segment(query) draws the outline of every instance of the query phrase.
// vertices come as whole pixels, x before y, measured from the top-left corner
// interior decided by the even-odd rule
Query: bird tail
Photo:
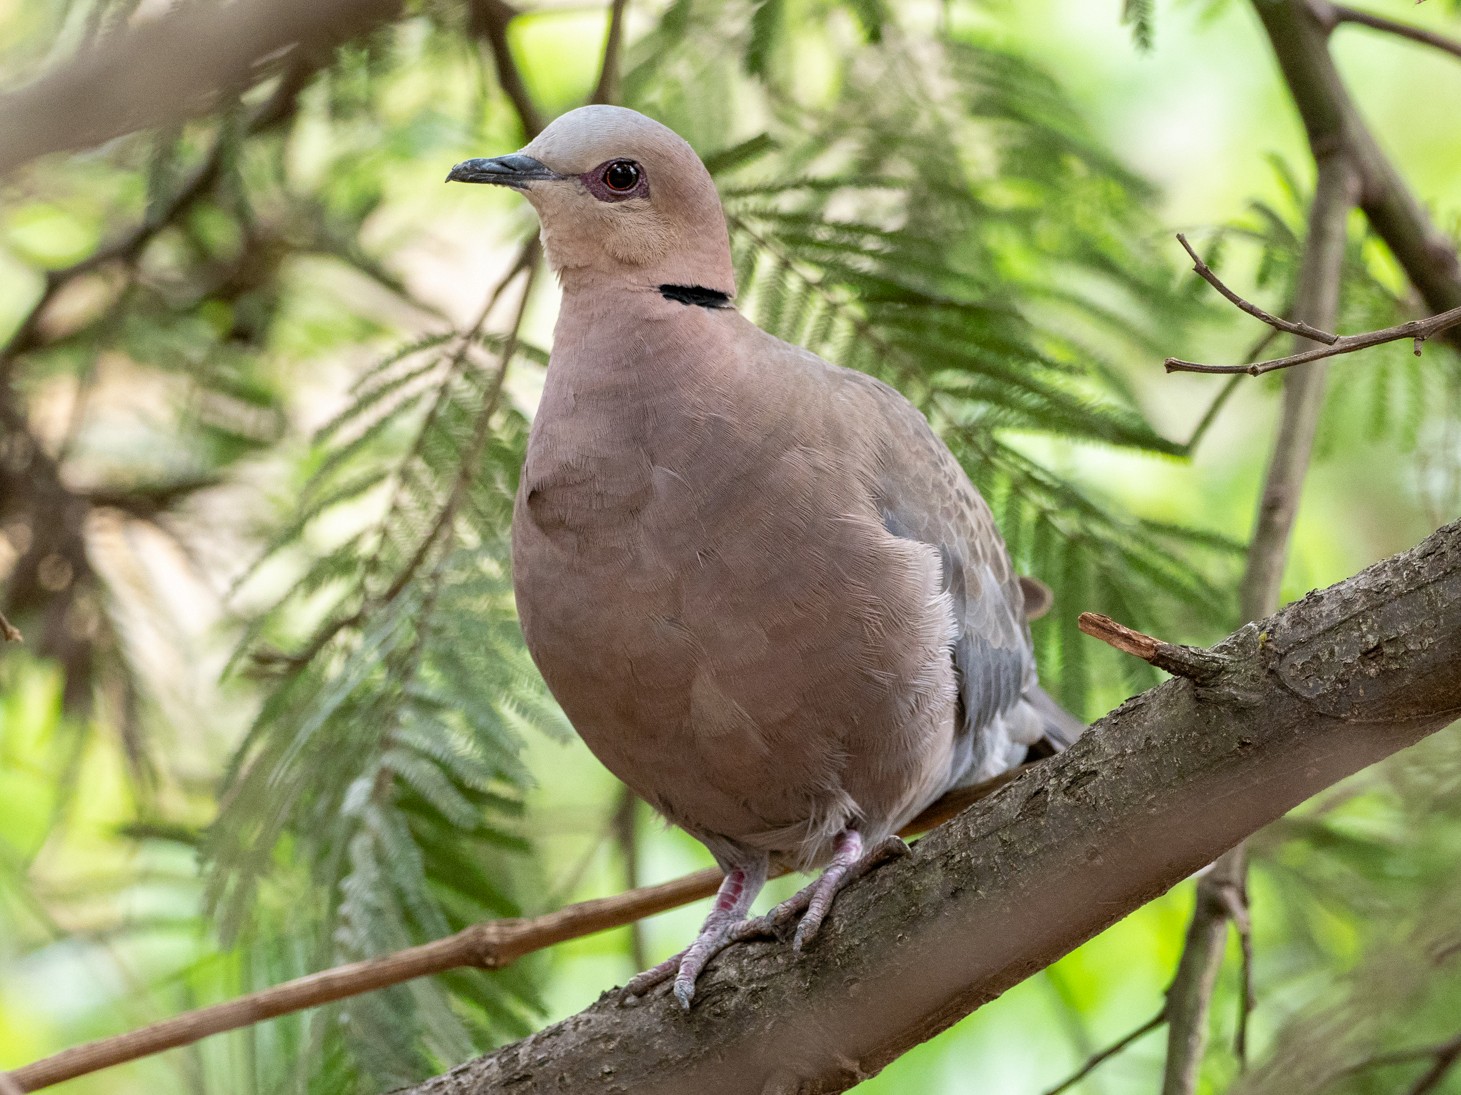
[[[1037,686],[1025,692],[1025,698],[1039,714],[1044,723],[1044,737],[1030,749],[1032,758],[1051,755],[1063,751],[1073,744],[1086,729],[1086,725],[1059,705],[1047,692]]]

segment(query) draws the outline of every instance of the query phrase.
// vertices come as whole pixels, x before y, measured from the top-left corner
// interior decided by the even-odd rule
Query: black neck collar
[[[709,309],[728,309],[732,307],[730,296],[726,293],[700,286],[666,285],[659,286],[660,293],[666,299],[686,305],[695,305]]]

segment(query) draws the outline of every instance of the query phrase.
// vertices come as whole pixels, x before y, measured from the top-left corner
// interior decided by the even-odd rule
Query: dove
[[[794,927],[797,951],[814,939],[839,889],[880,860],[907,850],[894,834],[938,797],[1067,746],[1083,728],[1039,688],[1022,589],[987,505],[921,413],[892,387],[766,334],[738,311],[727,222],[711,176],[689,144],[667,127],[630,109],[596,104],[561,115],[518,153],[457,163],[447,180],[505,186],[521,192],[539,216],[543,251],[562,288],[552,350],[516,496],[512,529],[513,585],[526,646],[569,721],[599,761],[666,818],[703,842],[725,875],[706,921],[689,948],[630,981],[624,991],[638,996],[667,979],[686,1010],[708,961],[734,941]],[[759,919],[749,913],[772,865],[822,872],[809,886]]]

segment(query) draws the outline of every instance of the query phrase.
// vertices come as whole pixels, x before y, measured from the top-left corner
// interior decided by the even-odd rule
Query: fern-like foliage
[[[225,802],[207,851],[213,864],[208,898],[229,938],[252,926],[312,928],[316,966],[389,953],[482,920],[520,912],[507,881],[526,846],[514,824],[529,777],[517,756],[525,727],[556,729],[562,719],[547,705],[516,628],[507,561],[511,501],[525,440],[525,422],[501,397],[505,372],[516,360],[543,356],[508,336],[472,331],[417,340],[382,359],[362,376],[350,405],[317,433],[318,467],[302,493],[298,511],[271,544],[260,564],[293,552],[308,559],[286,595],[257,619],[242,652],[275,681],[228,775]],[[321,1023],[316,1059],[331,1072],[402,1084],[464,1056],[483,1041],[525,1032],[538,998],[521,970],[499,975],[413,983],[349,1005],[349,1023]],[[310,605],[327,606],[313,633],[289,654],[259,645],[280,638]],[[309,539],[352,507],[378,511],[319,552]],[[296,887],[303,881],[314,896],[301,909]]]

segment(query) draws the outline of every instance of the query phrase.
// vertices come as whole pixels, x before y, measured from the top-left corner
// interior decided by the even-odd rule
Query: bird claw
[[[620,1002],[639,997],[673,977],[673,993],[682,1010],[688,1011],[695,996],[698,979],[710,960],[733,943],[770,936],[783,943],[790,937],[794,951],[799,953],[815,938],[839,891],[887,860],[912,854],[908,845],[896,836],[887,837],[864,851],[855,833],[846,835],[835,858],[819,878],[761,916],[747,919],[732,920],[714,912],[689,948],[632,978],[621,990]]]
[[[834,859],[820,877],[763,915],[733,926],[734,941],[771,936],[784,944],[790,938],[794,952],[800,953],[816,936],[838,893],[844,888],[888,860],[910,855],[912,849],[898,836],[890,836],[879,841],[864,852],[860,849]]]
[[[621,1003],[629,999],[643,996],[652,989],[677,973],[682,959],[687,952],[683,951],[640,973],[629,980],[620,991]]]
[[[673,978],[673,993],[682,1010],[688,1011],[694,998],[698,979],[711,959],[731,944],[745,937],[737,932],[747,921],[715,925],[703,930],[689,948],[632,978],[621,991],[621,1001],[642,996],[663,982]]]

